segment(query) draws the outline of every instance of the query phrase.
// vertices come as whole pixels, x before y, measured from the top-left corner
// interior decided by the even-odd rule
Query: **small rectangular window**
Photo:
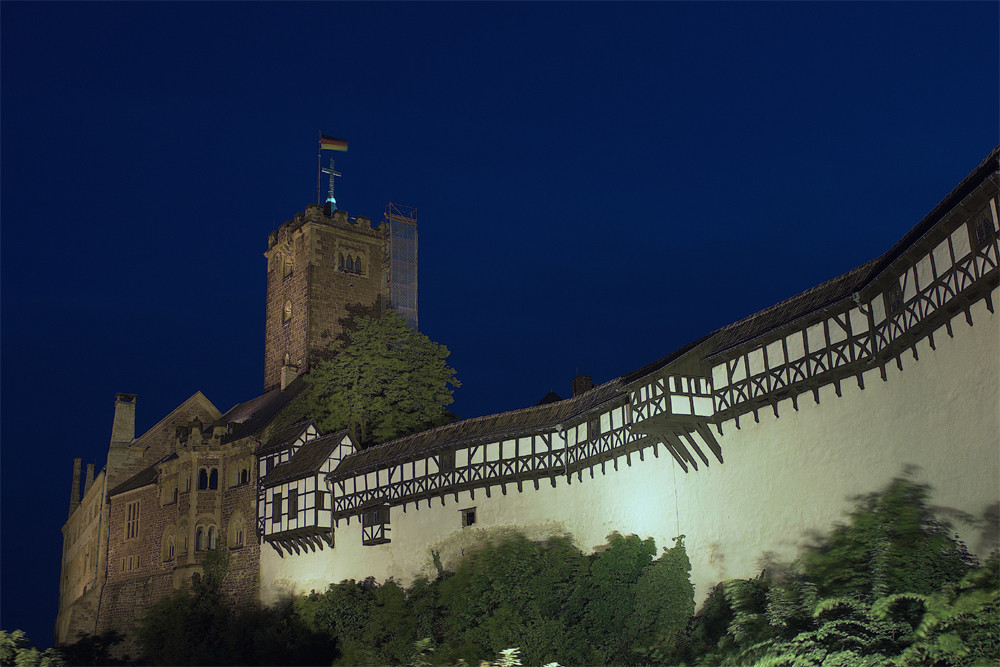
[[[476,508],[474,507],[460,510],[462,528],[474,525],[477,520]]]
[[[390,541],[388,537],[389,511],[389,505],[384,505],[369,508],[362,512],[361,516],[362,528],[362,542],[364,546],[369,546],[387,543]]]
[[[282,493],[275,493],[272,497],[272,507],[271,518],[272,522],[280,522],[282,511]]]
[[[885,293],[885,300],[886,312],[890,314],[894,313],[902,307],[902,292],[897,280],[893,282],[893,283]]]
[[[450,451],[448,452],[443,452],[438,456],[439,472],[449,472],[455,469],[455,451]]]
[[[298,509],[298,489],[290,489],[288,496],[288,513],[289,519],[294,519],[297,517]]]
[[[992,219],[989,211],[985,211],[976,218],[974,226],[974,231],[975,241],[977,245],[985,242],[991,238],[993,234],[993,228]]]
[[[593,440],[600,436],[601,433],[600,428],[600,418],[589,420],[588,425],[588,439]]]
[[[323,510],[324,508],[325,492],[321,491],[316,491],[316,510]]]

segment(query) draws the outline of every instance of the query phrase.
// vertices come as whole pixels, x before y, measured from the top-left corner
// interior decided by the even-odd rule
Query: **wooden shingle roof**
[[[308,387],[304,375],[300,375],[284,389],[275,389],[245,402],[236,405],[219,418],[219,422],[228,425],[230,432],[220,439],[225,443],[258,433],[292,400]]]
[[[720,329],[714,335],[715,339],[708,359],[773,330],[790,324],[801,318],[848,298],[860,291],[875,280],[966,197],[997,171],[1000,158],[1000,145],[992,150],[985,160],[954,188],[926,215],[884,254],[843,274]]]
[[[561,424],[566,425],[582,418],[584,414],[598,407],[625,396],[620,379],[614,379],[572,398],[513,411],[463,420],[397,439],[361,451],[345,458],[330,476],[335,479],[351,475],[391,463],[421,456],[446,447],[478,441],[492,441],[553,428]]]
[[[258,455],[270,453],[287,448],[298,438],[303,434],[310,425],[315,427],[315,423],[313,419],[306,419],[287,426],[270,435],[268,439],[256,452]]]
[[[177,453],[170,453],[143,470],[139,472],[115,487],[108,492],[108,498],[155,483],[158,476],[158,466],[163,463],[178,458]]]
[[[329,457],[336,447],[341,444],[348,431],[344,429],[309,441],[302,445],[289,460],[278,465],[262,479],[262,483],[265,488],[272,487],[289,480],[299,479],[319,473],[322,465]]]

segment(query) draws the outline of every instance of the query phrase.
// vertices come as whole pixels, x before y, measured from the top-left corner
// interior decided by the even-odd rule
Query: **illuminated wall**
[[[933,504],[980,516],[1000,499],[1000,444],[997,412],[983,407],[1000,405],[1000,320],[981,303],[973,309],[974,327],[958,321],[953,338],[943,337],[932,351],[926,341],[919,350],[919,361],[907,360],[902,371],[891,365],[884,383],[875,369],[866,374],[864,391],[847,383],[838,399],[832,386],[822,390],[819,403],[800,399],[798,412],[789,405],[779,405],[780,418],[761,413],[760,423],[744,419],[738,431],[730,420],[719,439],[726,460],[685,474],[667,453],[634,460],[570,483],[564,478],[519,492],[509,483],[506,496],[495,488],[490,496],[465,492],[403,511],[392,507],[389,544],[362,547],[360,521],[339,522],[334,550],[281,557],[265,546],[261,554],[261,597],[268,604],[285,594],[324,590],[329,583],[369,577],[407,581],[418,575],[434,576],[433,551],[447,568],[488,537],[516,529],[532,537],[569,533],[584,551],[603,544],[612,530],[656,539],[658,547],[671,546],[674,535],[685,534],[699,601],[718,580],[759,573],[758,560],[768,550],[790,559],[810,529],[825,531],[852,506],[848,497],[881,489],[907,465],[920,466],[916,478],[934,485]],[[996,546],[982,542],[982,530],[956,525],[971,550],[984,554]],[[462,527],[460,509],[476,508],[476,525]]]
[[[571,421],[533,419],[550,406],[505,413],[524,427],[513,436],[510,424],[492,441],[477,419],[447,427],[455,440],[430,442],[424,451],[400,441],[345,458],[331,476],[336,548],[281,556],[265,546],[261,555],[261,600],[266,603],[347,579],[394,578],[405,583],[417,576],[435,576],[435,555],[446,569],[490,537],[517,530],[533,538],[568,533],[585,552],[603,544],[612,531],[654,538],[662,548],[684,533],[700,601],[720,579],[755,576],[762,568],[762,557],[793,558],[811,531],[825,532],[852,507],[851,496],[878,491],[910,467],[916,480],[933,485],[932,503],[946,516],[993,517],[976,525],[955,524],[971,551],[983,555],[998,547],[996,515],[1000,500],[1000,318],[993,312],[998,296],[997,196],[995,160],[987,160],[889,253],[834,280],[723,329],[695,347],[566,401]],[[373,540],[374,504],[388,508],[389,522]]]

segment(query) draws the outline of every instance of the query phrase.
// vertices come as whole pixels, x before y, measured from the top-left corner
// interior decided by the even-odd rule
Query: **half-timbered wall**
[[[283,559],[266,551],[261,558],[262,602],[345,579],[433,576],[435,558],[447,567],[488,539],[516,530],[534,538],[569,533],[585,551],[600,546],[612,530],[654,538],[662,548],[684,533],[700,600],[718,580],[755,575],[768,558],[791,558],[811,531],[825,531],[849,509],[854,495],[876,491],[904,472],[936,489],[932,500],[943,512],[987,519],[977,524],[957,524],[955,528],[973,551],[982,555],[998,547],[994,528],[1000,499],[1000,321],[993,309],[998,293],[997,198],[982,197],[982,189],[901,254],[857,294],[703,361],[685,359],[682,372],[669,365],[629,388],[627,396],[568,423],[491,441],[461,443],[377,468],[332,475],[336,549]],[[371,540],[370,528],[382,507],[390,513],[388,540]]]
[[[333,471],[342,459],[355,451],[349,436],[345,435],[340,442],[331,449],[330,453],[311,474],[272,485],[263,480],[258,503],[258,515],[263,539],[269,543],[279,555],[294,551],[322,549],[324,544],[333,546],[331,507],[331,495],[326,484],[326,476]]]
[[[884,380],[888,364],[902,368],[902,355],[919,356],[915,342],[927,338],[932,350],[944,331],[949,336],[953,336],[953,317],[960,312],[968,324],[973,322],[970,306],[982,299],[991,314],[994,308],[991,293],[998,281],[997,197],[982,202],[971,218],[957,214],[937,228],[868,287],[847,303],[788,327],[787,333],[772,334],[720,356],[712,369],[717,420],[735,418],[737,426],[741,415],[752,411],[756,420],[760,408],[769,407],[776,411],[778,401],[791,397],[793,408],[798,408],[798,395],[807,393],[818,402],[820,387],[831,384],[839,397],[842,383],[853,378],[864,389],[864,371],[876,367]]]
[[[289,593],[324,589],[328,583],[371,576],[407,582],[419,575],[434,577],[433,552],[447,568],[488,539],[516,530],[536,538],[569,533],[584,551],[602,545],[611,531],[654,538],[658,546],[669,546],[673,537],[684,533],[699,601],[720,579],[757,574],[766,551],[789,559],[810,530],[826,530],[851,507],[850,496],[880,489],[908,465],[917,466],[916,478],[934,485],[934,504],[981,517],[1000,500],[1000,428],[996,411],[982,408],[1000,403],[1000,319],[980,301],[969,309],[976,326],[970,327],[961,314],[953,325],[954,338],[945,336],[932,351],[926,339],[917,343],[919,361],[907,358],[902,371],[892,364],[883,383],[878,367],[864,371],[864,391],[854,382],[844,384],[839,399],[832,384],[820,388],[821,403],[801,400],[797,412],[786,397],[780,407],[780,419],[769,411],[735,429],[731,419],[717,438],[726,460],[685,473],[661,444],[655,457],[652,445],[617,462],[594,466],[576,474],[543,478],[537,490],[531,481],[496,483],[488,496],[483,487],[436,493],[422,501],[391,504],[390,543],[364,547],[362,522],[339,520],[335,549],[280,558],[268,548],[261,555],[261,599],[268,604]],[[955,525],[972,550],[984,555],[992,549],[981,528]],[[428,458],[412,462],[412,482],[427,478]],[[564,446],[586,431],[582,423],[567,430]],[[463,527],[462,512],[475,508],[476,524]],[[401,472],[400,488],[407,488]]]
[[[262,454],[258,457],[258,478],[262,479],[275,467],[279,464],[288,461],[291,457],[304,443],[309,441],[318,437],[318,431],[311,423],[304,428],[302,433],[285,447]]]
[[[265,539],[274,534],[312,526],[331,527],[330,513],[317,511],[316,494],[320,493],[324,494],[324,499],[328,495],[325,490],[322,475],[314,475],[306,478],[287,482],[265,490],[264,517],[264,535]],[[290,510],[290,499],[294,491],[296,501],[296,510],[293,514]],[[280,508],[275,508],[276,501],[281,503]],[[279,521],[274,521],[273,517],[278,517]]]
[[[538,433],[440,450],[428,455],[333,481],[333,512],[335,519],[349,521],[363,509],[380,504],[398,505],[419,504],[441,495],[466,490],[474,497],[477,493],[489,497],[498,490],[503,494],[507,493],[507,484],[511,484],[520,492],[526,487],[537,489],[541,483],[554,484],[557,477],[593,475],[595,469],[604,470],[606,466],[619,466],[618,457],[644,456],[640,449],[651,445],[643,435],[634,435],[627,427],[630,409],[626,403],[584,417],[583,421]]]

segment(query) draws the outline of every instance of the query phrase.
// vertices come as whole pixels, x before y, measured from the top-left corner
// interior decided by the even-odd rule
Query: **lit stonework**
[[[329,345],[349,304],[376,305],[381,232],[338,211],[331,219],[314,206],[274,232],[268,242],[266,393],[221,414],[199,392],[141,436],[133,438],[135,396],[119,394],[108,463],[80,496],[81,466],[76,465],[70,516],[66,523],[57,640],[84,630],[131,628],[125,616],[185,582],[214,541],[233,551],[226,589],[233,600],[254,598],[266,603],[346,579],[434,576],[436,559],[447,568],[489,538],[519,531],[532,538],[569,533],[585,551],[601,545],[612,531],[654,538],[661,548],[683,533],[699,598],[721,579],[754,575],[763,552],[790,557],[805,533],[828,528],[850,506],[849,497],[881,488],[910,465],[934,488],[933,504],[994,522],[957,528],[972,551],[983,555],[997,547],[995,519],[1000,500],[1000,320],[994,311],[999,289],[997,149],[884,256],[713,333],[657,361],[595,387],[579,378],[569,399],[551,395],[532,408],[465,420],[356,452],[346,433],[320,433],[312,421],[275,425],[282,407],[302,391],[310,355]],[[622,331],[623,338],[656,334],[637,328]]]

